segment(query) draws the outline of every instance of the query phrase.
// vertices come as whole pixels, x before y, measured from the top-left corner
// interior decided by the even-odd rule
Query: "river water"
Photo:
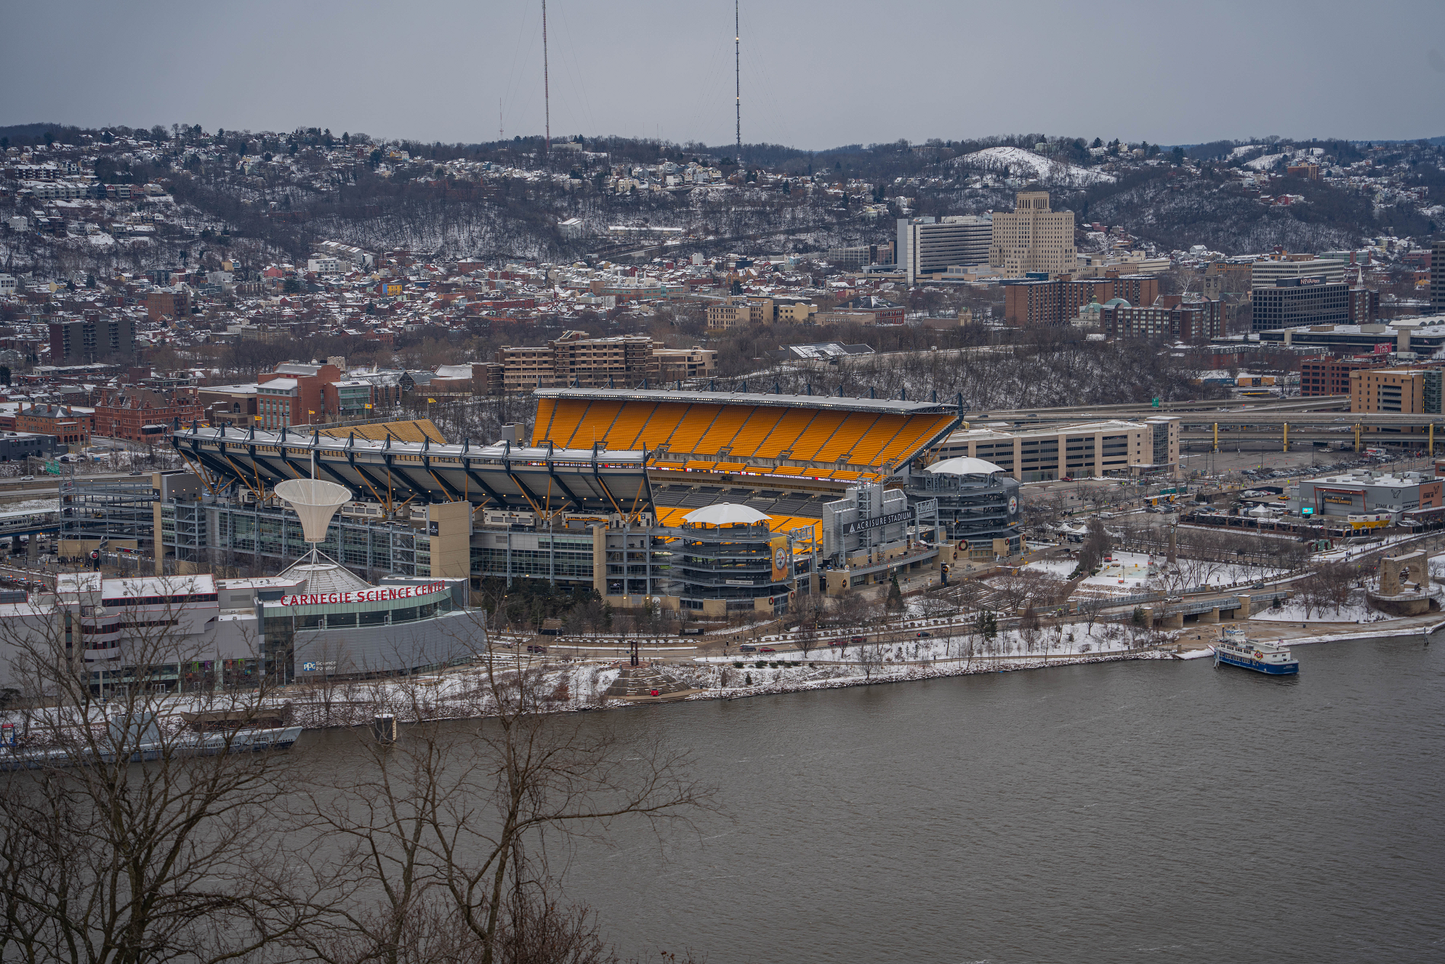
[[[567,895],[591,905],[620,951],[647,960],[659,949],[693,949],[713,964],[740,962],[1445,961],[1445,800],[1445,633],[1429,646],[1418,639],[1300,646],[1301,675],[1284,681],[1197,660],[1113,663],[749,699],[641,708],[606,715],[625,730],[660,732],[696,753],[698,775],[720,787],[725,814],[705,814],[691,830],[619,830],[607,845],[580,844],[566,873]]]

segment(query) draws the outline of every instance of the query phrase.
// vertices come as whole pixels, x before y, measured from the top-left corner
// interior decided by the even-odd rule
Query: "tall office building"
[[[1437,241],[1433,243],[1430,277],[1430,301],[1432,312],[1445,312],[1445,241]]]
[[[989,264],[1002,270],[1004,276],[1017,277],[1030,272],[1046,272],[1052,274],[1073,273],[1077,268],[1074,241],[1074,216],[1072,212],[1051,212],[1048,192],[1021,192],[1016,195],[1016,207],[1013,213],[995,213],[993,217]]]
[[[917,275],[943,271],[952,266],[970,266],[988,263],[993,229],[990,218],[971,216],[948,216],[941,218],[927,217],[897,220],[897,262],[906,272],[908,285],[914,285]]]
[[[1278,281],[1313,278],[1324,284],[1346,284],[1344,261],[1311,258],[1304,260],[1263,260],[1254,262],[1251,266],[1251,285],[1253,289],[1273,288]]]
[[[1319,278],[1294,278],[1275,281],[1273,286],[1253,289],[1251,301],[1252,305],[1251,324],[1254,332],[1304,326],[1350,323],[1350,288],[1344,283],[1333,284],[1323,283]]]

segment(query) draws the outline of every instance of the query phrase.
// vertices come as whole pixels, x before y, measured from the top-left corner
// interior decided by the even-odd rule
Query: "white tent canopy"
[[[925,471],[936,474],[959,475],[988,475],[1006,471],[1000,466],[982,459],[970,457],[957,457],[947,459],[926,467]]]
[[[684,516],[685,522],[695,525],[708,525],[717,526],[741,524],[749,525],[769,522],[770,516],[746,505],[728,503],[719,503],[692,511]]]

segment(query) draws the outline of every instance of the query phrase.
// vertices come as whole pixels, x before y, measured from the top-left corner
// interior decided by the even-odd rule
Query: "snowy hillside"
[[[1046,184],[1068,187],[1084,187],[1096,184],[1112,183],[1116,180],[1113,176],[1060,161],[1054,161],[1022,148],[1003,146],[997,146],[983,149],[957,158],[960,165],[1007,171],[1012,175],[1027,178],[1034,178]]]

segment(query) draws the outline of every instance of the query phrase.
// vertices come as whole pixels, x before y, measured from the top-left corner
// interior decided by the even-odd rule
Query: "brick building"
[[[183,286],[175,286],[170,288],[156,289],[147,292],[145,301],[147,314],[150,321],[158,322],[167,317],[174,319],[189,315],[191,306],[189,289]]]
[[[1381,367],[1384,361],[1367,358],[1337,358],[1326,356],[1302,360],[1300,364],[1300,395],[1307,396],[1349,395],[1351,391],[1351,373],[1355,371]]]
[[[1004,285],[1005,301],[1004,319],[1006,324],[1016,327],[1061,327],[1071,323],[1083,308],[1093,303],[1104,304],[1113,299],[1122,298],[1132,306],[1152,306],[1159,297],[1158,278],[1141,275],[1125,275],[1091,279],[1034,281]]]
[[[320,365],[290,363],[281,365],[273,372],[262,375],[257,382],[256,409],[256,426],[270,430],[285,426],[322,423],[328,420],[325,387],[342,380],[342,373],[337,366],[329,363]]]
[[[15,429],[19,431],[54,436],[61,445],[82,447],[89,444],[93,431],[93,416],[91,412],[76,409],[71,406],[43,404],[32,405],[17,412],[15,418]]]
[[[1192,343],[1223,337],[1225,333],[1224,311],[1220,300],[1180,303],[1178,296],[1172,296],[1173,304],[1162,303],[1146,307],[1135,307],[1122,303],[1104,306],[1100,312],[1100,320],[1105,334],[1111,338],[1149,338],[1172,339]]]
[[[166,395],[158,392],[141,389],[128,389],[107,394],[95,407],[93,419],[94,433],[105,437],[126,439],[130,441],[154,443],[165,437],[176,424],[186,425],[203,417],[203,407],[194,389],[178,389]]]

